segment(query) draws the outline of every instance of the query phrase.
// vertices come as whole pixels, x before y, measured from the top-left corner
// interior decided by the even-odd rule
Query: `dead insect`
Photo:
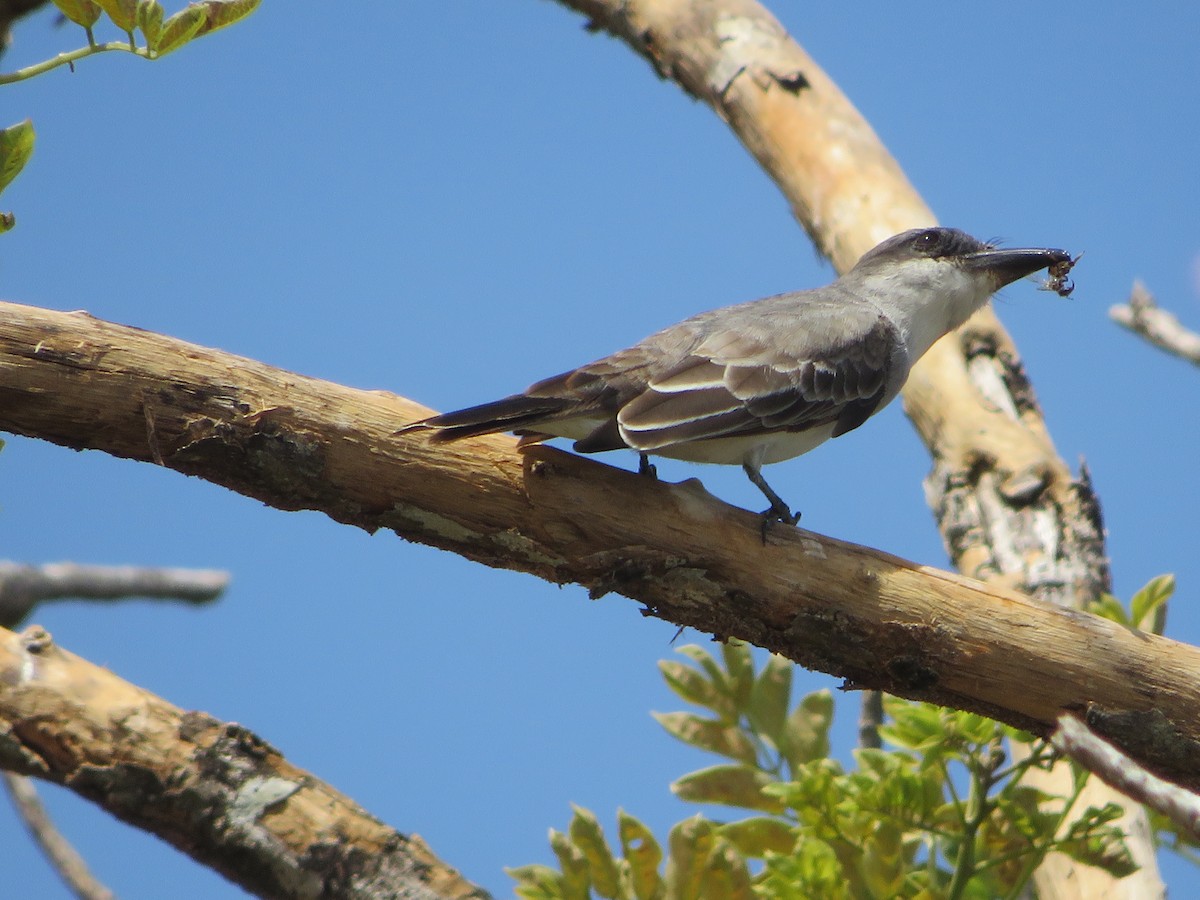
[[[1074,283],[1068,278],[1068,274],[1081,257],[1080,255],[1054,263],[1048,267],[1049,278],[1039,288],[1043,290],[1053,291],[1062,297],[1068,297],[1074,290]]]

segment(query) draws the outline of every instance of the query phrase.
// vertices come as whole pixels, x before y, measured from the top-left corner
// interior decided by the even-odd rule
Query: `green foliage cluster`
[[[138,50],[134,30],[142,31],[147,58],[155,58],[176,50],[192,39],[217,30],[244,18],[257,8],[261,0],[201,0],[168,17],[158,0],[52,0],[66,18],[85,29],[90,46],[97,46],[92,30],[103,12],[128,38],[130,52]]]
[[[257,9],[262,0],[200,0],[169,16],[158,0],[52,0],[65,18],[84,28],[88,45],[13,72],[0,74],[0,85],[26,80],[63,65],[74,67],[75,62],[88,56],[111,51],[124,51],[146,59],[156,59],[176,50],[195,38],[206,35],[239,21]],[[94,31],[102,16],[126,36],[126,40],[97,43]],[[141,32],[142,42],[140,47],[135,32]]]
[[[1027,771],[1049,768],[1057,758],[1047,743],[978,715],[890,698],[885,701],[889,724],[880,733],[891,749],[857,749],[850,770],[829,755],[833,700],[829,691],[813,692],[791,706],[792,663],[773,655],[758,672],[748,646],[732,641],[723,645],[719,659],[697,645],[679,649],[691,664],[673,660],[659,663],[666,682],[679,697],[704,711],[655,714],[658,721],[673,737],[723,758],[723,762],[683,776],[671,788],[684,801],[735,808],[751,815],[725,822],[700,813],[675,825],[663,846],[642,822],[623,811],[618,816],[619,853],[614,853],[593,813],[577,807],[567,832],[550,832],[559,869],[535,864],[510,870],[518,896],[532,900],[575,900],[595,896],[625,900],[753,898],[989,898],[1018,896],[1044,855],[1055,850],[1120,876],[1136,869],[1115,822],[1120,807],[1074,809],[1088,774],[1077,769],[1071,794],[1055,797],[1022,782]],[[1011,763],[1002,746],[1005,739],[1025,746]]]
[[[53,0],[54,4],[67,19],[85,29],[88,45],[11,73],[0,74],[0,85],[26,80],[63,65],[74,67],[75,61],[91,55],[116,50],[128,52],[146,59],[156,59],[176,50],[195,38],[209,34],[245,18],[259,6],[262,0],[201,0],[168,17],[158,0]],[[35,138],[32,123],[27,120],[0,131],[0,192],[4,189],[22,169],[32,153]],[[97,43],[93,30],[103,14],[117,28],[126,34],[128,40]],[[10,212],[0,212],[0,234],[15,226],[15,216]],[[141,31],[144,46],[138,45],[135,31]]]
[[[23,168],[32,154],[35,138],[32,122],[28,119],[0,131],[0,191],[1,193]],[[15,216],[12,212],[0,212],[0,233],[10,230],[15,224]]]
[[[1091,605],[1089,611],[1129,628],[1160,634],[1164,632],[1167,604],[1176,589],[1174,574],[1163,574],[1152,579],[1132,597],[1128,611],[1124,608],[1119,599],[1109,594],[1102,595],[1099,600]]]

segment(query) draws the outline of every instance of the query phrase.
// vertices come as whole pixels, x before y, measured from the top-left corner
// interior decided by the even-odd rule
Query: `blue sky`
[[[831,280],[778,193],[713,114],[656,77],[620,43],[583,32],[581,19],[549,1],[359,4],[349,16],[327,1],[291,0],[153,64],[112,53],[0,91],[3,125],[32,116],[39,138],[32,163],[0,199],[19,227],[0,238],[0,298],[65,310],[76,309],[357,387],[390,390],[443,410],[484,401],[622,347],[693,312]],[[654,666],[672,653],[673,625],[641,617],[634,603],[493,570],[383,534],[369,536],[311,513],[286,513],[163,469],[13,437],[0,456],[0,555],[15,560],[221,567],[234,575],[223,602],[202,611],[148,603],[46,606],[35,614],[63,646],[180,705],[244,724],[401,831],[421,833],[439,855],[500,896],[512,893],[501,867],[550,860],[546,828],[566,826],[572,802],[592,808],[611,832],[620,806],[662,833],[693,810],[670,797],[667,783],[709,760],[671,741],[648,714],[679,708]],[[1183,4],[1138,17],[1118,5],[1014,3],[973,6],[775,4],[777,15],[862,110],[943,222],[982,236],[1086,252],[1066,301],[1021,282],[1004,290],[997,307],[1021,350],[1060,453],[1073,467],[1085,456],[1103,504],[1118,595],[1167,570],[1180,577],[1167,634],[1198,642],[1196,520],[1199,395],[1195,371],[1123,333],[1105,315],[1138,276],[1189,325],[1200,328],[1200,86],[1195,55],[1200,9]],[[947,561],[920,487],[929,459],[897,404],[858,431],[767,472],[773,486],[804,512],[806,527],[935,566]],[[52,811],[100,876],[124,898],[242,896],[217,876],[57,789],[44,789]],[[67,897],[13,818],[0,808],[5,883],[12,896]],[[80,45],[82,35],[43,16],[18,26],[5,71]],[[674,481],[698,475],[717,496],[758,510],[763,501],[740,473],[664,462],[659,474]],[[848,748],[858,698],[838,695],[840,753]],[[837,686],[829,676],[800,673],[798,690]],[[1192,875],[1168,865],[1176,890]]]

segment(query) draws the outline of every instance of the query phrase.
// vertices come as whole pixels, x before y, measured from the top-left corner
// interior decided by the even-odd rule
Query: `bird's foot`
[[[797,526],[802,514],[798,511],[793,512],[784,505],[774,505],[762,513],[761,532],[762,543],[766,546],[768,533],[772,524],[778,523],[790,526]]]
[[[653,480],[657,480],[657,472],[656,468],[649,460],[648,456],[643,453],[639,453],[639,461],[638,474],[642,476],[647,477]]]

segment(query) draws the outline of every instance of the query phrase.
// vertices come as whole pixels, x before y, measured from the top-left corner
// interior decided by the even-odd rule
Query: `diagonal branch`
[[[287,762],[277,750],[243,727],[196,712],[186,712],[55,646],[46,631],[34,626],[19,635],[0,628],[0,768],[62,784],[121,819],[154,834],[253,893],[274,898],[310,897],[351,898],[402,897],[418,900],[484,900],[489,896],[436,858],[419,837],[402,835],[375,819],[337,791]]]
[[[84,565],[66,562],[38,566],[0,561],[0,627],[11,628],[25,618],[39,602],[65,599],[116,600],[134,598],[174,600],[197,605],[215,601],[229,584],[229,573],[214,570]]]
[[[1110,743],[1096,736],[1087,726],[1072,715],[1064,713],[1060,718],[1058,728],[1051,737],[1053,745],[1122,793],[1152,808],[1167,817],[1194,841],[1200,840],[1200,796],[1156,777],[1140,766]]]
[[[281,509],[313,509],[371,531],[381,528],[488,564],[532,573],[555,583],[578,582],[597,595],[614,590],[644,604],[647,614],[721,636],[735,636],[861,686],[983,713],[1045,735],[1053,729],[1062,708],[1086,712],[1091,726],[1119,742],[1142,762],[1191,785],[1200,751],[1200,650],[957,576],[798,529],[775,528],[764,547],[758,515],[723,505],[692,482],[667,485],[542,446],[517,453],[513,439],[496,435],[434,447],[418,436],[395,436],[396,426],[427,414],[427,409],[388,393],[360,391],[278,370],[257,362],[86,316],[0,303],[0,429],[158,464],[232,488]],[[1158,716],[1160,741],[1130,746],[1150,716]]]
[[[715,110],[788,198],[796,218],[839,271],[845,271],[859,255],[893,232],[934,223],[933,215],[861,115],[825,73],[756,0],[558,0],[588,17],[592,29],[608,31],[650,62],[657,72]],[[1056,452],[1014,344],[989,309],[934,346],[915,367],[903,392],[905,408],[934,459],[925,491],[954,564],[965,574],[1018,586],[1037,598],[1080,609],[1111,588],[1100,507],[1085,469],[1075,479]],[[1148,840],[1133,848],[1142,870],[1117,884],[1105,873],[1081,867],[1061,854],[1052,854],[1037,874],[1038,895],[1066,898],[1104,894],[1112,899],[1159,896],[1163,893]],[[1144,813],[1127,808],[1131,832],[1149,833]],[[1059,786],[1070,785],[1072,773],[1064,766],[1058,772]]]
[[[1141,281],[1137,280],[1133,285],[1127,304],[1113,306],[1108,313],[1111,319],[1164,351],[1195,365],[1200,365],[1200,335],[1185,328],[1173,314],[1159,307],[1153,296]]]
[[[9,772],[3,772],[4,784],[21,819],[55,870],[79,900],[113,900],[113,893],[96,879],[81,856],[57,829],[41,801],[30,778]]]

